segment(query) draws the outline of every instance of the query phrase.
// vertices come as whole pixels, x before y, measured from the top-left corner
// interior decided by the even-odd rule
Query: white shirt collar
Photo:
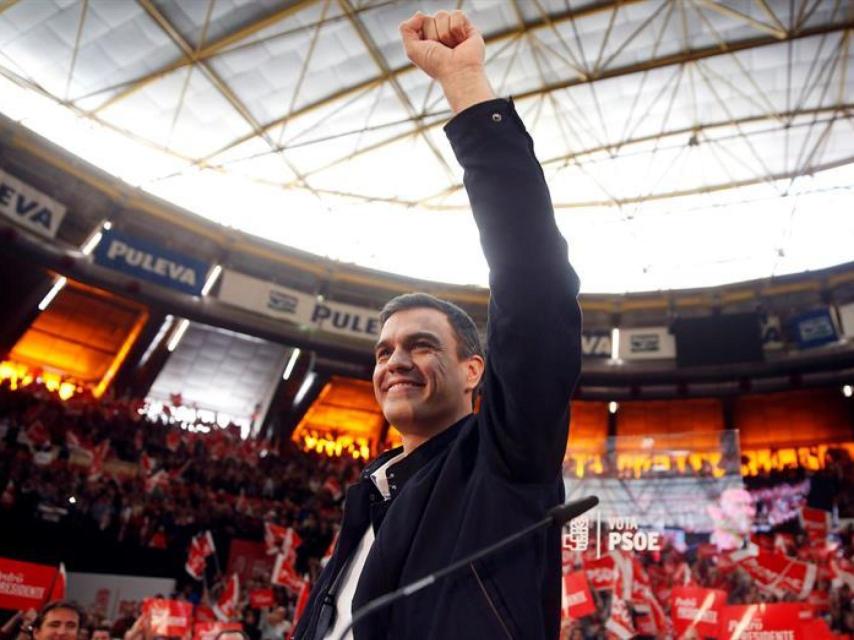
[[[402,452],[387,461],[372,473],[369,475],[374,484],[385,500],[388,500],[391,496],[388,479],[386,475],[387,470],[391,465],[405,457],[405,453]]]

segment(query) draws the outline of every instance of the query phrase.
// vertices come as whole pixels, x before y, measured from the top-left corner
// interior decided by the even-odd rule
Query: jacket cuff
[[[470,144],[476,144],[478,140],[485,136],[495,135],[508,126],[514,126],[525,130],[520,118],[516,111],[512,98],[498,98],[476,104],[466,109],[458,114],[444,126],[444,130],[457,157],[460,158]]]

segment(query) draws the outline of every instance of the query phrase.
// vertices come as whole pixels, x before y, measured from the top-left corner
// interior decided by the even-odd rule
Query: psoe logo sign
[[[611,517],[603,518],[598,511],[594,520],[587,516],[583,516],[570,521],[564,531],[562,541],[564,550],[571,552],[584,552],[593,547],[596,551],[597,559],[605,553],[617,550],[633,552],[661,551],[661,535],[658,531],[641,529],[636,517]]]
[[[660,533],[656,531],[647,531],[639,529],[637,519],[630,517],[608,518],[607,547],[609,551],[619,550],[626,551],[660,551],[661,547]]]

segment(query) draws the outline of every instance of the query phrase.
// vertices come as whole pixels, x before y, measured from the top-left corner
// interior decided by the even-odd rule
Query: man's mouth
[[[410,388],[418,388],[424,385],[410,381],[398,381],[390,384],[386,389],[387,393],[398,391],[403,391]]]

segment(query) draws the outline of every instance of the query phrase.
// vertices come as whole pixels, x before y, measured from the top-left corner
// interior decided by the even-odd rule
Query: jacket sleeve
[[[464,173],[464,181],[490,272],[490,296],[483,395],[479,418],[485,454],[498,472],[512,480],[523,482],[551,482],[559,474],[567,442],[570,397],[580,372],[580,337],[581,317],[577,299],[579,281],[567,258],[567,246],[556,225],[548,188],[533,149],[533,143],[511,101],[500,99],[477,104],[459,114],[445,128]]]

